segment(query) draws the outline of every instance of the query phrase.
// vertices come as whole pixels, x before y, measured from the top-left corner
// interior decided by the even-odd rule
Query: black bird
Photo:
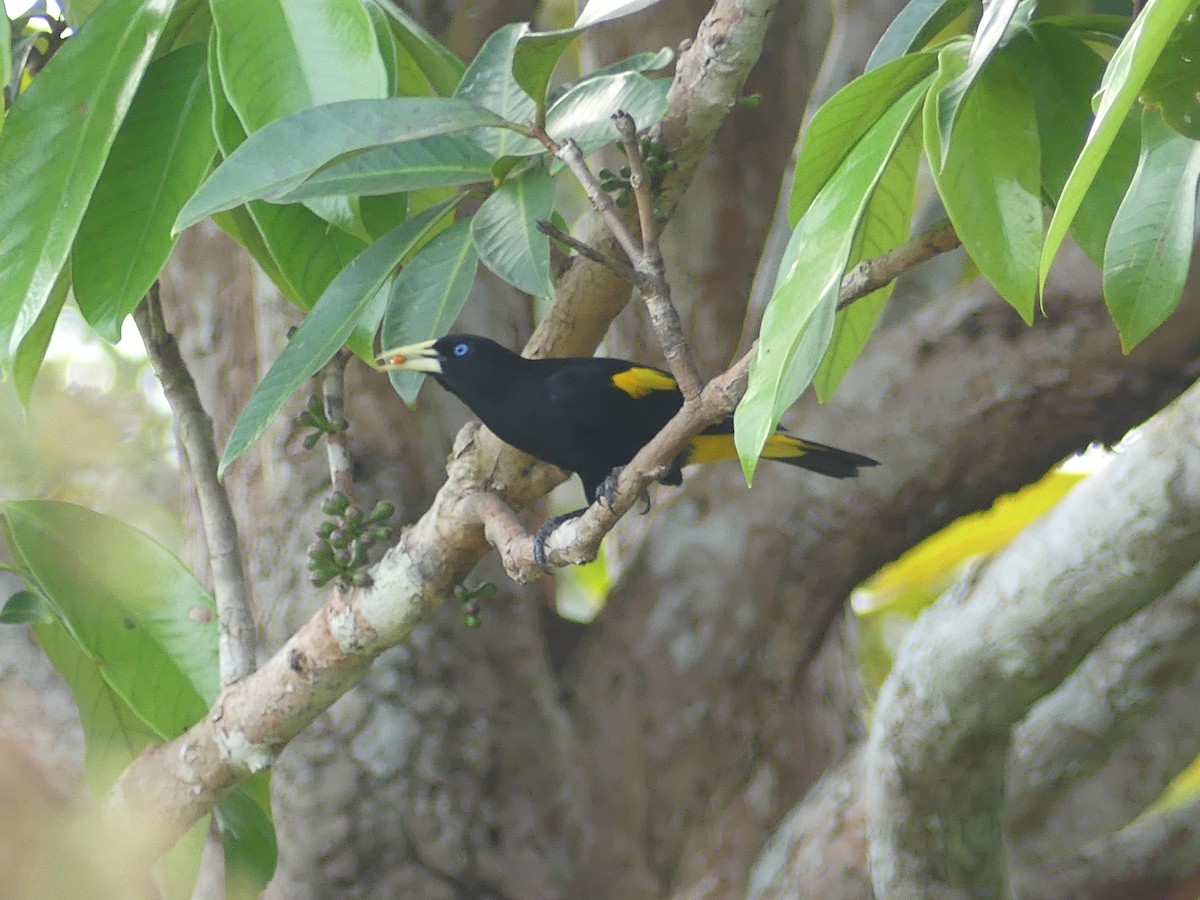
[[[605,493],[605,479],[629,461],[682,407],[682,395],[669,372],[621,359],[599,357],[527,359],[482,336],[455,334],[385,351],[378,356],[382,369],[427,372],[457,397],[501,440],[534,457],[579,474],[588,504]],[[834,478],[855,477],[860,468],[879,464],[869,457],[802,439],[778,430],[766,443],[761,458],[774,459]],[[680,484],[682,466],[736,458],[732,415],[699,433],[672,464],[662,483]],[[584,508],[550,520],[539,531],[534,550],[540,564],[544,565],[544,541],[556,526],[584,512]]]

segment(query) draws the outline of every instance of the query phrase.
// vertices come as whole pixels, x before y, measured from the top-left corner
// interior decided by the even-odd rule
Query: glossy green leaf
[[[223,220],[223,226],[232,227],[250,252],[258,259],[264,254],[269,264],[264,267],[286,298],[304,310],[310,309],[338,273],[365,248],[366,243],[330,225],[309,210],[299,205],[280,205],[251,201],[245,207],[246,216]],[[209,82],[218,89],[212,92],[214,132],[223,151],[235,152],[246,137],[218,82]],[[355,353],[370,359],[370,335],[356,335],[349,343]],[[210,65],[214,57],[210,51]]]
[[[465,218],[442,232],[414,257],[395,279],[383,321],[380,340],[383,347],[395,347],[444,334],[458,317],[473,284],[478,259],[471,236],[471,221]],[[413,404],[423,379],[421,372],[392,371],[389,376],[396,391],[407,404]]]
[[[503,27],[490,36],[467,68],[454,94],[456,98],[470,101],[494,113],[502,119],[524,126],[533,124],[536,113],[535,101],[522,88],[514,76],[513,67],[518,44],[528,32],[527,23],[514,23]],[[477,132],[475,138],[481,146],[495,157],[532,155],[543,150],[541,143],[512,131],[488,129]]]
[[[0,610],[0,624],[47,624],[55,621],[52,611],[46,603],[35,591],[21,590],[11,595]]]
[[[452,94],[462,77],[465,70],[463,63],[448,49],[429,34],[393,0],[371,0],[387,14],[394,24],[393,33],[404,49],[420,69],[437,95],[448,96]]]
[[[794,226],[843,161],[884,112],[914,85],[928,78],[937,66],[937,54],[923,53],[896,59],[850,82],[822,105],[814,115],[806,130],[797,160],[789,204],[789,219]],[[966,43],[963,39],[957,45],[965,48]]]
[[[368,14],[359,0],[307,0],[303,3],[290,3],[285,0],[209,0],[219,38],[218,55],[224,90],[246,131],[252,133],[275,119],[314,106],[347,100],[385,98],[387,91],[387,76]]]
[[[949,217],[969,255],[992,285],[1029,323],[1032,319],[1038,284],[1037,277],[1043,223],[1040,177],[1040,152],[1035,112],[1026,78],[1000,53],[983,65],[959,109],[946,158],[939,157],[947,141],[935,112],[936,82],[925,105],[925,148],[939,193]],[[965,62],[954,51],[942,51],[938,81],[957,78]]]
[[[161,741],[164,737],[133,711],[129,704],[103,677],[102,661],[89,654],[71,635],[66,626],[56,620],[53,624],[35,625],[33,630],[39,644],[70,690],[79,712],[85,741],[84,771],[88,784],[96,796],[104,796],[120,774],[146,746]]]
[[[211,14],[207,0],[176,0],[155,52],[156,58],[192,43],[206,43],[213,27]]]
[[[1064,28],[1038,21],[1034,23],[1027,35],[1010,43],[1005,51],[1014,65],[1028,73],[1033,85],[1033,94],[1040,137],[1043,193],[1052,204],[1056,202],[1084,143],[1092,118],[1091,99],[1099,85],[1104,69],[1104,60],[1076,34]],[[1077,242],[1098,266],[1102,265],[1104,246],[1110,225],[1134,171],[1139,149],[1137,120],[1131,120],[1117,136],[1071,227]]]
[[[941,143],[938,159],[949,157],[949,144],[962,107],[976,80],[996,49],[1028,25],[1036,6],[1036,0],[991,0],[984,4],[981,19],[968,53],[966,67],[953,79],[943,84],[936,97],[935,108]]]
[[[257,387],[233,428],[219,467],[219,475],[267,429],[293,391],[313,376],[345,343],[404,258],[410,254],[450,207],[450,202],[425,211],[399,226],[366,249],[334,278]]]
[[[86,320],[105,340],[119,341],[123,320],[140,301],[161,270],[176,242],[170,228],[181,207],[207,174],[216,151],[211,122],[211,100],[207,85],[204,45],[192,44],[155,61],[148,69],[112,148],[76,237],[71,259],[74,295]]]
[[[1163,118],[1172,129],[1194,140],[1200,140],[1200,8],[1194,6],[1183,18],[1171,36],[1146,80],[1142,97],[1161,108]]]
[[[12,33],[11,22],[6,9],[0,9],[0,97],[6,96],[7,90],[12,81],[13,72],[12,39]],[[4,109],[0,111],[0,130],[2,130],[4,117],[8,104],[0,101]]]
[[[645,9],[661,1],[659,0],[589,0],[575,23],[575,29],[594,26],[601,23],[614,20]]]
[[[360,0],[308,0],[300,4],[282,0],[211,0],[218,45],[219,68],[225,93],[248,134],[281,117],[319,105],[354,99],[381,99],[388,94],[387,74],[375,37],[374,28]],[[342,198],[315,200],[307,204],[318,216],[359,237],[366,237],[352,201]]]
[[[934,38],[972,5],[971,0],[911,0],[888,27],[872,52],[866,66],[866,72],[913,52],[922,49]]]
[[[173,4],[170,0],[110,0],[64,45],[13,104],[0,135],[0,300],[0,369],[8,370],[27,332],[36,324],[67,261],[70,247],[111,145]]]
[[[896,146],[872,192],[862,218],[847,266],[848,272],[862,260],[878,257],[903,243],[909,234],[915,195],[916,180],[922,145],[920,124],[915,118]],[[832,339],[814,379],[813,386],[821,403],[829,400],[853,363],[861,353],[877,323],[894,286],[894,281],[858,300],[836,313]]]
[[[554,69],[562,55],[580,33],[575,28],[557,31],[525,34],[518,40],[513,57],[512,72],[514,80],[535,103],[537,121],[543,122],[547,101],[548,86]]]
[[[1046,235],[1040,263],[1040,286],[1044,288],[1049,269],[1082,203],[1145,81],[1175,28],[1195,0],[1148,0],[1107,66],[1102,85],[1099,105],[1085,144],[1063,189]]]
[[[554,292],[550,274],[549,238],[538,230],[537,221],[549,219],[553,211],[554,186],[546,167],[535,165],[517,178],[509,179],[484,202],[472,219],[472,235],[480,260],[497,275],[519,289],[537,297],[548,297]]]
[[[454,186],[491,180],[491,169],[495,160],[475,143],[462,137],[447,135],[389,145],[360,153],[324,168],[279,199],[289,202],[307,198],[340,194],[374,195],[402,192],[440,186]]]
[[[639,131],[644,131],[659,121],[666,112],[666,94],[671,82],[665,79],[651,80],[636,72],[623,72],[615,75],[586,79],[570,89],[552,105],[547,114],[546,131],[557,140],[574,139],[585,154],[620,139],[611,117],[618,111],[624,111],[632,117]]]
[[[67,296],[70,279],[69,268],[63,268],[37,320],[21,341],[14,354],[12,365],[12,377],[14,389],[22,405],[28,407],[36,377],[40,371],[51,338]]]
[[[1159,111],[1148,108],[1142,116],[1143,150],[1128,192],[1113,221],[1104,258],[1104,295],[1126,353],[1164,322],[1180,302],[1193,248],[1197,186],[1200,175],[1200,143],[1179,134],[1164,121]]]
[[[809,385],[831,340],[839,290],[861,219],[874,191],[920,107],[928,86],[921,82],[885,111],[845,158],[801,218],[784,253],[771,299],[765,312],[757,351],[751,363],[748,389],[735,414],[735,440],[747,480],[752,479],[760,451],[784,412]]]
[[[252,134],[224,161],[186,204],[174,226],[178,231],[218,211],[231,208],[253,199],[282,197],[329,163],[356,151],[500,123],[494,114],[467,100],[442,98],[392,98],[380,100],[345,101],[305,110],[274,122]]]
[[[212,598],[179,560],[151,538],[125,524],[76,505],[54,501],[26,500],[0,503],[14,550],[71,634],[89,656],[101,664],[104,678],[142,719],[164,735],[177,736],[201,717],[216,697],[218,685],[216,609]]]

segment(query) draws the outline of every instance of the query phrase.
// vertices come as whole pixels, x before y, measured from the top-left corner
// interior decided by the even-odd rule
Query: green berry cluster
[[[656,196],[661,189],[663,176],[676,168],[676,162],[667,155],[665,145],[644,136],[640,143],[641,155],[651,182],[651,193]],[[627,164],[616,173],[606,167],[599,171],[600,182],[605,191],[615,196],[615,202],[622,208],[628,205],[632,196],[631,177],[631,169]],[[657,217],[662,218],[657,207],[655,213]]]
[[[387,522],[395,512],[394,505],[386,501],[379,501],[369,514],[364,514],[361,508],[353,504],[345,493],[338,491],[329,496],[322,505],[322,510],[329,518],[316,529],[316,540],[309,545],[308,552],[312,585],[320,587],[336,579],[338,586],[343,589],[371,586],[372,580],[367,570],[369,565],[369,551],[377,542],[387,540],[393,531]]]
[[[478,628],[481,623],[481,606],[479,602],[479,598],[495,595],[496,589],[495,583],[486,582],[471,590],[461,585],[456,588],[455,594],[461,605],[462,620],[465,627],[472,628]]]

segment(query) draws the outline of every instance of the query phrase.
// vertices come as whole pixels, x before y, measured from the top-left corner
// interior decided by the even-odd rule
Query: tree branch
[[[342,492],[348,497],[354,497],[354,483],[352,461],[347,438],[345,412],[345,369],[350,357],[350,353],[343,348],[322,369],[319,376],[322,391],[325,419],[334,427],[334,431],[325,431],[324,436],[332,490]]]
[[[1066,856],[1093,839],[1122,828],[1145,809],[1200,751],[1200,707],[1193,701],[1200,678],[1200,571],[1198,567],[1152,604],[1116,628],[1060,686],[1036,705],[1016,730],[1009,765],[1006,818],[1013,854],[1021,868],[1029,869]]]
[[[220,677],[222,685],[229,685],[255,670],[256,631],[251,609],[248,584],[239,545],[236,523],[227,493],[217,477],[218,462],[211,421],[205,411],[178,347],[164,322],[158,286],[156,281],[134,312],[134,320],[140,332],[150,360],[172,411],[183,456],[197,490],[201,518],[212,571],[214,596],[218,607]]]
[[[1159,810],[1143,816],[1121,831],[1091,843],[1079,853],[1049,869],[1030,874],[1020,880],[1020,895],[1023,900],[1058,900],[1062,898],[1087,898],[1091,900],[1155,900],[1200,875],[1200,800],[1193,799],[1183,805]]]
[[[860,262],[843,277],[837,306],[839,310],[885,286],[905,272],[919,264],[958,247],[961,242],[949,220],[943,219],[898,247],[878,257]]]
[[[1036,700],[1061,681],[1108,630],[1179,580],[1200,557],[1200,386],[1194,386],[1145,428],[1142,439],[1079,487],[1034,526],[1026,530],[977,575],[942,598],[913,628],[881,693],[867,752],[872,876],[877,896],[887,898],[956,892],[974,896],[1003,896],[1007,889],[1007,869],[1000,822],[1010,730]]]

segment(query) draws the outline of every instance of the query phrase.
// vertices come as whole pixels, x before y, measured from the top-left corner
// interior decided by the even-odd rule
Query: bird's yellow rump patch
[[[737,455],[733,433],[696,435],[689,444],[686,465],[703,464],[735,459]],[[761,453],[761,458],[787,460],[803,456],[808,451],[806,442],[783,433],[777,433],[769,437]]]
[[[657,390],[664,391],[675,390],[677,386],[673,378],[655,369],[647,367],[632,367],[612,376],[611,381],[614,386],[634,399],[641,399],[653,391]]]

